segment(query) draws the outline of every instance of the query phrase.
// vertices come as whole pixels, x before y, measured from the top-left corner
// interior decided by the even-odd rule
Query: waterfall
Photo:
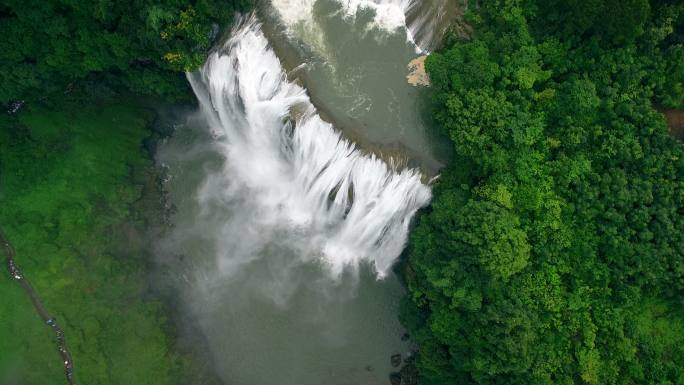
[[[361,263],[371,263],[380,278],[387,273],[405,245],[410,220],[416,211],[430,201],[430,188],[421,182],[419,171],[412,169],[398,169],[373,155],[363,153],[320,117],[302,87],[288,81],[278,58],[270,47],[255,17],[238,22],[225,46],[210,55],[205,65],[196,73],[187,75],[200,103],[203,115],[217,136],[216,141],[225,160],[222,171],[212,174],[198,196],[211,216],[211,204],[234,205],[241,211],[228,225],[234,233],[224,265],[231,266],[256,258],[260,250],[269,247],[287,248],[304,258],[314,258],[326,265],[333,276],[338,276],[347,268],[354,268]]]

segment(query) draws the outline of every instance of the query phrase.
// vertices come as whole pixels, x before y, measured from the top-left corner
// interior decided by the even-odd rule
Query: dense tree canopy
[[[163,210],[152,162],[140,146],[151,135],[150,126],[154,116],[145,97],[107,98],[108,92],[70,93],[71,88],[128,90],[126,95],[147,94],[171,98],[192,96],[182,73],[200,66],[218,33],[232,21],[234,12],[247,6],[250,0],[126,0],[0,0],[0,105],[21,101],[33,102],[16,115],[0,114],[0,224],[16,249],[18,265],[64,328],[67,344],[75,363],[76,383],[99,384],[215,384],[219,382],[205,366],[206,360],[192,356],[175,336],[168,310],[157,295],[150,294],[147,268],[150,250],[146,246],[148,228],[162,226]],[[35,312],[28,298],[3,267],[0,283],[0,384],[64,384],[64,365],[60,362],[53,336]]]
[[[234,11],[248,5],[251,0],[233,0],[229,1],[203,0],[192,1],[166,0],[117,1],[109,0],[80,1],[74,0],[0,0],[0,104],[15,100],[36,99],[56,91],[63,92],[75,81],[95,77],[100,81],[121,84],[136,92],[172,96],[185,93],[187,88],[179,72],[195,68],[202,63],[219,27],[223,27],[232,20]]]
[[[412,239],[405,273],[410,291],[403,318],[421,346],[418,364],[424,384],[683,384],[684,380],[684,147],[669,135],[662,116],[653,106],[684,107],[684,45],[683,34],[684,6],[676,2],[636,0],[548,1],[486,0],[470,17],[476,32],[470,41],[458,41],[427,59],[427,69],[432,79],[438,124],[454,143],[455,157],[437,185],[432,207],[421,217]]]
[[[159,195],[155,192],[153,165],[139,145],[150,133],[146,127],[154,115],[133,101],[97,100],[89,103],[64,97],[56,108],[44,108],[37,102],[15,115],[0,114],[0,224],[17,251],[17,263],[43,300],[49,312],[59,319],[65,333],[67,346],[74,360],[76,383],[94,385],[129,384],[217,384],[211,376],[202,372],[202,367],[178,349],[168,316],[169,311],[156,295],[150,295],[146,265],[149,258],[145,233],[150,226],[161,226]],[[28,298],[16,282],[8,277],[3,254],[3,276],[0,282],[0,384],[62,385],[66,383],[54,338],[34,310]]]

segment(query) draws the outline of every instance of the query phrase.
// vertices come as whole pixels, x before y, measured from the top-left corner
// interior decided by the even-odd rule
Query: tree
[[[409,287],[409,303],[404,304],[402,318],[421,347],[418,365],[423,382],[429,384],[675,384],[684,382],[684,355],[678,343],[684,316],[680,310],[684,292],[684,146],[669,135],[661,114],[654,109],[653,101],[680,104],[679,60],[680,39],[675,31],[684,7],[668,2],[627,1],[618,6],[612,1],[529,2],[505,0],[484,3],[473,40],[454,43],[444,51],[432,54],[427,60],[438,123],[454,144],[454,158],[435,188],[433,205],[420,219],[411,239],[404,275]]]
[[[65,92],[73,82],[89,79],[127,87],[136,92],[177,97],[186,91],[187,87],[179,71],[191,71],[203,62],[217,32],[216,28],[232,21],[234,11],[249,5],[249,1],[237,1],[227,5],[213,0],[201,0],[185,4],[173,0],[122,2],[104,0],[84,2],[62,0],[28,1],[4,0],[0,3],[0,32],[4,38],[0,41],[0,104],[14,100],[39,99],[56,92]]]

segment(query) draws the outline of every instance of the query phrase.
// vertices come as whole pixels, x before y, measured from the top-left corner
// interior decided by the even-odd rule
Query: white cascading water
[[[394,32],[399,29],[405,29],[408,41],[416,46],[417,51],[429,51],[435,44],[436,23],[443,17],[449,0],[433,0],[432,4],[421,12],[422,0],[336,0],[341,6],[341,10],[346,18],[354,18],[361,10],[372,10],[374,14],[373,27],[390,32]],[[313,23],[313,11],[316,0],[272,0],[272,4],[285,24],[290,27],[303,23]]]
[[[270,47],[255,18],[251,17],[239,23],[222,49],[212,53],[200,72],[187,75],[201,104],[203,113],[214,131],[219,133],[218,141],[225,159],[221,182],[209,181],[200,195],[229,204],[238,202],[248,214],[244,222],[237,224],[244,234],[251,233],[257,237],[245,237],[233,246],[252,256],[259,253],[259,248],[268,247],[263,239],[277,240],[288,238],[277,247],[287,247],[301,255],[322,260],[333,276],[338,276],[348,267],[354,268],[363,262],[370,262],[380,278],[387,273],[405,245],[410,220],[417,210],[428,203],[431,196],[429,187],[422,183],[419,171],[412,169],[397,170],[372,154],[364,154],[320,118],[303,88],[288,81],[278,58]],[[288,237],[279,237],[284,231]]]

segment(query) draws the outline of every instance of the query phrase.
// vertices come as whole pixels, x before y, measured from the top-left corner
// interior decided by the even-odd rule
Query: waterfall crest
[[[448,12],[454,6],[449,4],[449,0],[422,1],[418,0],[335,0],[341,7],[340,11],[348,18],[353,18],[362,11],[371,10],[374,14],[372,27],[392,33],[403,28],[406,32],[407,40],[416,47],[417,51],[427,52],[433,49],[444,32],[440,26],[444,18],[449,17]],[[290,27],[303,23],[314,23],[313,10],[316,0],[272,0],[272,4],[285,24]]]
[[[347,268],[354,268],[363,262],[371,263],[380,278],[387,273],[405,245],[410,220],[417,210],[429,202],[431,195],[429,187],[422,183],[419,171],[412,169],[400,170],[371,154],[364,154],[320,117],[302,87],[288,81],[278,58],[270,47],[255,17],[250,17],[237,24],[225,45],[210,55],[205,65],[196,73],[187,75],[200,103],[203,115],[217,135],[217,142],[225,159],[223,169],[206,182],[199,195],[210,216],[211,204],[238,204],[244,213],[230,226],[241,229],[225,263],[229,266],[248,261],[265,247],[286,247],[304,258],[318,259],[326,265],[333,276],[338,276]]]

